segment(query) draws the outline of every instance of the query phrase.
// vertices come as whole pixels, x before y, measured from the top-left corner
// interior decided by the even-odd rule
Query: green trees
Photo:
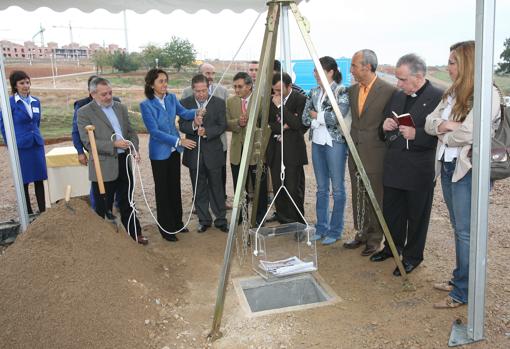
[[[192,43],[190,43],[187,39],[183,39],[176,37],[172,37],[171,42],[165,44],[163,50],[168,54],[170,61],[170,65],[177,69],[178,73],[183,66],[191,65],[195,61],[196,57],[196,52]]]
[[[153,68],[157,66],[160,67],[167,67],[171,66],[169,54],[161,48],[154,45],[155,44],[150,44],[145,47],[141,53],[142,59],[142,64],[147,68]]]
[[[170,42],[166,43],[163,47],[159,47],[153,44],[149,44],[143,49],[141,53],[133,53],[115,52],[113,55],[104,49],[99,50],[94,53],[92,59],[96,67],[97,74],[103,74],[106,67],[112,67],[112,72],[115,70],[123,72],[127,72],[137,70],[142,66],[147,69],[157,67],[172,67],[176,68],[178,72],[185,66],[191,65],[196,59],[196,52],[192,43],[187,40],[176,37],[172,37]]]
[[[510,38],[507,38],[504,43],[505,48],[501,54],[500,57],[503,61],[504,62],[497,64],[499,65],[496,71],[496,73],[501,74],[506,74],[510,73]]]
[[[108,52],[106,50],[102,49],[103,50],[99,50],[94,53],[92,59],[96,67],[96,70],[97,74],[102,74],[104,70],[105,67],[112,66],[112,55]]]
[[[136,53],[127,54],[123,52],[114,52],[112,60],[112,67],[119,71],[124,72],[136,71],[140,67],[140,63],[138,57]]]

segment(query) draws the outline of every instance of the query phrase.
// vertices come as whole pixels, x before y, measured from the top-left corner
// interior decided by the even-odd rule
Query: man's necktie
[[[242,103],[241,107],[243,115],[245,112],[246,114],[247,108],[247,102],[245,98],[242,98]]]

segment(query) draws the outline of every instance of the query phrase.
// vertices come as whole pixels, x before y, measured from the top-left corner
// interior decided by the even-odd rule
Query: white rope
[[[186,222],[182,228],[174,232],[168,231],[161,226],[154,214],[149,204],[147,199],[140,169],[136,160],[138,153],[134,145],[131,141],[127,140],[121,135],[114,133],[111,138],[113,142],[113,136],[118,136],[123,140],[129,141],[129,153],[126,158],[126,171],[129,171],[129,164],[131,161],[131,166],[133,170],[133,184],[131,188],[131,179],[128,174],[128,198],[129,204],[132,210],[128,220],[127,229],[129,234],[129,224],[132,220],[136,220],[137,211],[135,207],[134,191],[136,186],[136,179],[135,174],[137,171],[140,182],[140,186],[142,190],[142,194],[145,203],[154,221],[162,233],[174,235],[184,230],[189,225],[195,204],[199,172],[201,140],[202,136],[199,136],[197,144],[197,162],[195,184],[193,192],[192,204],[191,209]],[[234,62],[237,56],[256,24],[263,11],[259,11],[258,15],[247,33],[238,49],[234,55],[231,61],[223,73],[220,79],[205,103],[202,108],[205,109],[212,97],[213,97],[216,90]],[[136,224],[135,225],[135,238],[138,243],[138,234]]]
[[[280,149],[281,155],[280,166],[280,174],[281,184],[277,192],[274,196],[263,218],[257,228],[255,234],[255,245],[253,254],[256,256],[261,252],[265,252],[258,249],[258,235],[263,223],[269,213],[282,189],[284,190],[302,219],[306,223],[307,241],[306,245],[312,246],[310,239],[310,226],[308,222],[290,194],[284,183],[285,179],[284,150],[284,109],[283,86],[284,85],[283,78],[283,64],[280,67],[280,84],[281,88],[280,93]],[[282,3],[280,3],[280,24],[283,20],[283,12]],[[283,50],[283,43],[281,40],[280,47],[280,58],[284,57]]]
[[[137,212],[135,205],[134,191],[136,186],[136,173],[138,173],[142,194],[145,203],[154,221],[157,225],[161,232],[170,235],[174,235],[182,231],[188,226],[192,216],[196,198],[196,189],[198,180],[198,176],[200,156],[201,137],[199,137],[197,147],[198,154],[197,159],[197,174],[195,180],[195,187],[193,196],[191,209],[186,222],[181,229],[173,232],[163,228],[155,216],[148,202],[145,191],[140,168],[136,159],[138,155],[138,153],[134,145],[131,141],[127,140],[121,135],[114,133],[112,136],[112,141],[114,136],[118,136],[129,143],[129,153],[126,157],[126,171],[129,171],[129,165],[131,162],[131,167],[133,171],[133,183],[132,185],[130,176],[128,176],[128,199],[131,210],[127,226],[128,233],[130,233],[129,228],[130,227],[129,223],[133,220],[135,221]],[[136,241],[138,241],[138,237],[136,224],[134,224],[135,227]]]
[[[259,19],[263,11],[259,11],[258,15],[245,36],[239,47],[235,53],[232,59],[227,67],[224,71],[218,82],[214,88],[211,94],[208,99],[204,105],[205,109],[207,105],[212,97],[213,97],[216,90],[220,85],[226,74],[229,70],[233,63],[234,63],[237,56],[244,45],[247,39],[248,38]]]

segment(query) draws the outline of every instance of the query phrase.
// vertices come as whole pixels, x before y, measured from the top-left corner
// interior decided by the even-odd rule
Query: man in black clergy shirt
[[[383,199],[383,214],[398,251],[402,256],[402,261],[407,274],[415,269],[423,260],[423,254],[430,217],[435,183],[435,154],[437,138],[429,135],[424,130],[425,119],[436,107],[440,101],[443,94],[442,90],[434,86],[425,78],[426,72],[426,64],[420,57],[414,54],[408,54],[401,57],[397,63],[395,74],[399,91],[395,92],[385,108],[386,118],[382,125],[381,136],[385,139],[387,148],[384,163],[383,186],[384,190]],[[415,127],[399,125],[393,116],[393,111],[398,115],[409,113],[413,120]],[[374,262],[383,261],[392,256],[387,241],[383,250],[371,256],[370,260]],[[397,267],[392,274],[400,277],[400,272]]]
[[[276,194],[281,185],[280,173],[281,169],[281,142],[283,142],[283,158],[285,169],[285,185],[300,212],[304,215],[305,179],[303,165],[308,164],[304,134],[307,129],[301,122],[301,118],[306,102],[306,97],[293,89],[292,78],[286,73],[274,73],[272,82],[273,96],[270,106],[268,123],[271,129],[271,134],[266,153],[266,162],[270,168],[274,195]],[[285,191],[282,190],[276,198],[276,218],[280,223],[303,222],[301,216]],[[280,127],[283,116],[283,135]]]

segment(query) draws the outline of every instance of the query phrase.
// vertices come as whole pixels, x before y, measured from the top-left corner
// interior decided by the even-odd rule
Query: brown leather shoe
[[[449,292],[453,290],[453,286],[448,282],[450,281],[442,281],[444,282],[435,283],[433,284],[433,288],[439,290],[447,292]]]
[[[147,245],[149,241],[146,237],[142,235],[138,235],[137,238],[138,243],[142,245]]]
[[[363,251],[362,249],[361,255],[364,256],[369,256],[378,251],[378,248],[375,246],[373,246],[367,245]]]
[[[353,239],[353,240],[346,242],[343,245],[344,248],[349,249],[355,249],[361,247],[363,244],[363,242]]]

